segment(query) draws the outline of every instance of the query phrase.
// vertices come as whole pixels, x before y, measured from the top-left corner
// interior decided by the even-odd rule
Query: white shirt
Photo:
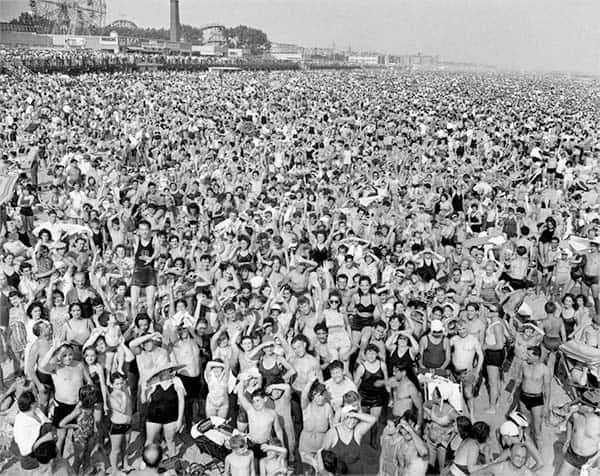
[[[356,385],[349,378],[345,378],[340,384],[335,383],[331,378],[324,383],[330,395],[331,399],[331,403],[335,412],[342,406],[343,397],[347,392],[352,391],[357,391]]]
[[[34,444],[39,437],[42,424],[49,422],[48,418],[42,413],[40,409],[36,409],[35,412],[37,419],[28,414],[19,411],[15,417],[13,433],[14,439],[22,456],[26,456],[32,453]]]

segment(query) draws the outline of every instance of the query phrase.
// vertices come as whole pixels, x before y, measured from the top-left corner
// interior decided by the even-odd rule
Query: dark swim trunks
[[[544,397],[542,393],[538,394],[532,394],[524,392],[521,392],[520,396],[520,400],[525,406],[529,410],[534,409],[532,408],[543,406],[544,404]]]
[[[558,350],[561,344],[561,338],[559,337],[554,337],[544,336],[543,341],[544,346],[550,351],[552,352]]]
[[[569,444],[568,448],[564,455],[565,461],[575,468],[579,470],[591,459],[598,453],[595,453],[589,456],[583,456],[576,454],[572,448],[571,444]]]

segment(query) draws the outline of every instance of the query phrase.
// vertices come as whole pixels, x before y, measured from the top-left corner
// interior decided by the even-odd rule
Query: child
[[[109,396],[109,405],[111,412],[111,424],[110,435],[111,445],[110,462],[112,470],[116,473],[119,465],[123,471],[126,471],[125,456],[123,449],[128,447],[128,434],[131,427],[132,415],[132,400],[130,391],[127,385],[127,377],[121,373],[116,372],[111,375],[112,387],[112,391]]]
[[[276,412],[280,419],[284,431],[291,460],[292,464],[296,447],[296,435],[292,419],[291,408],[291,389],[290,385],[283,383],[273,383],[266,388],[266,392],[270,397],[274,405]]]
[[[91,385],[84,385],[79,392],[79,401],[75,409],[68,415],[59,422],[59,428],[73,428],[73,446],[74,456],[73,469],[76,474],[79,474],[81,468],[85,469],[90,463],[95,441],[94,440],[95,429],[94,408],[97,402],[97,391],[95,386]]]
[[[399,471],[400,465],[399,456],[400,458],[399,448],[402,441],[401,437],[399,435],[398,426],[400,422],[400,417],[391,416],[387,420],[386,425],[383,430],[380,440],[381,453],[379,460],[379,476],[395,476]]]
[[[225,458],[225,476],[256,476],[254,460],[254,456],[252,452],[248,450],[247,444],[244,438],[240,435],[234,435],[230,440],[230,445],[233,452]]]
[[[229,407],[228,385],[229,383],[229,367],[218,359],[207,363],[204,373],[205,380],[209,389],[206,401],[206,405],[205,409],[207,417],[216,416],[223,418],[227,418]]]
[[[259,463],[260,467],[260,476],[287,476],[289,472],[286,460],[287,451],[279,441],[275,440],[272,444],[265,444],[261,445],[261,450],[266,453],[266,457],[262,458]]]
[[[21,394],[26,391],[32,391],[35,395],[37,391],[34,383],[27,380],[24,371],[21,369],[17,369],[14,373],[15,380],[5,392],[0,394],[0,415],[6,415],[6,413],[13,408],[16,408],[15,404]],[[14,420],[14,415],[11,416]],[[9,415],[13,413],[10,411]]]

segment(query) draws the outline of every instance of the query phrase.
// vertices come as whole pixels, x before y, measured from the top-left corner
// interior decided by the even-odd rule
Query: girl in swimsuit
[[[579,309],[575,307],[575,299],[573,295],[569,293],[566,293],[562,300],[562,308],[560,314],[562,321],[563,321],[567,338],[571,337],[577,326],[577,318],[576,314]]]
[[[372,285],[370,278],[365,276],[361,276],[358,283],[359,287],[358,291],[353,297],[349,307],[350,312],[354,312],[354,316],[351,322],[353,344],[356,346],[366,343],[370,337],[375,316],[382,315],[381,303],[378,296],[372,293],[371,287]]]
[[[96,403],[94,407],[94,418],[97,428],[101,435],[100,441],[103,442],[104,430],[104,426],[102,422],[103,415],[108,414],[108,404],[106,383],[105,378],[104,367],[98,362],[96,350],[91,346],[85,348],[83,354],[83,362],[92,380],[92,383],[96,390]]]
[[[208,394],[206,398],[206,417],[217,416],[226,419],[229,408],[229,390],[228,386],[229,382],[229,366],[218,359],[207,363],[204,373],[204,377],[208,388]]]
[[[306,456],[313,457],[318,451],[322,447],[323,441],[330,427],[333,426],[333,411],[331,406],[326,397],[326,387],[321,383],[317,382],[316,376],[312,382],[308,383],[304,388],[301,397],[303,424],[302,430],[299,441],[299,451],[302,459],[305,460]]]

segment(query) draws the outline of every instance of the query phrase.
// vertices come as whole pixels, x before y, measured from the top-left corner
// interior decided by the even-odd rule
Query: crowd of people
[[[100,471],[157,474],[158,467],[180,459],[188,443],[209,434],[206,429],[228,427],[222,470],[228,476],[375,474],[383,476],[547,474],[574,475],[594,467],[600,446],[595,369],[591,369],[583,398],[557,407],[555,367],[563,347],[590,354],[600,349],[600,203],[598,195],[598,82],[565,78],[467,73],[374,71],[205,74],[172,72],[26,77],[18,82],[0,76],[0,173],[6,186],[0,219],[0,402],[4,448],[17,458],[20,474],[90,474]],[[560,416],[567,431],[554,463],[543,457],[543,447],[559,439],[548,422]],[[130,443],[140,435],[143,452]]]

